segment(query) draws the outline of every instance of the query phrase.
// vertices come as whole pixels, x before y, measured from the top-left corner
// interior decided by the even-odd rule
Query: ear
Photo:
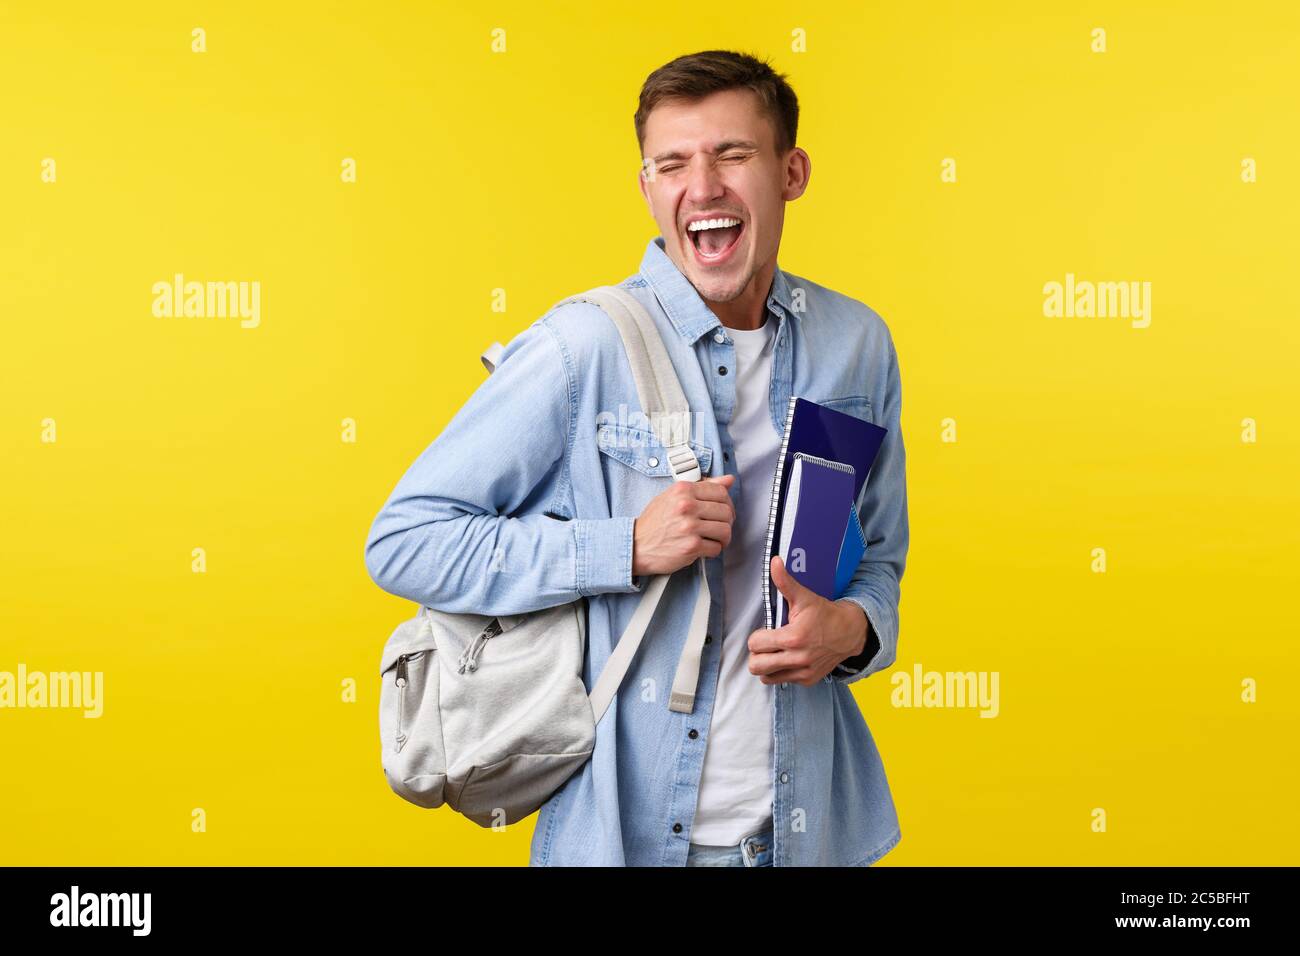
[[[794,147],[791,151],[786,163],[786,182],[782,197],[787,201],[796,199],[803,195],[807,188],[811,172],[811,164],[809,154],[800,147]]]

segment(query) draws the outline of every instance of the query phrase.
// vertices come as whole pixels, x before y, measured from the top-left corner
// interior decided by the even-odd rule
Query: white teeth
[[[708,229],[723,228],[740,225],[741,220],[733,218],[720,218],[692,222],[687,227],[689,232],[694,232]]]

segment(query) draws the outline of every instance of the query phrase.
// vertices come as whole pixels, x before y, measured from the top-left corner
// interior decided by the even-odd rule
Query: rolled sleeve
[[[632,572],[634,516],[626,516],[606,519],[579,519],[574,522],[578,557],[578,591],[585,596],[605,592],[636,592],[640,590],[640,576],[633,576]]]
[[[901,429],[901,384],[896,351],[890,337],[887,352],[887,367],[883,376],[886,384],[880,424],[888,430],[864,488],[859,514],[863,516],[863,530],[867,548],[851,580],[839,599],[851,601],[862,608],[868,619],[868,641],[863,653],[842,662],[827,675],[826,679],[850,683],[892,665],[896,658],[899,627],[900,584],[905,568],[909,542],[908,506],[905,473],[905,454]]]
[[[632,577],[632,517],[575,521],[534,513],[524,506],[537,500],[536,490],[566,467],[574,411],[569,370],[553,331],[542,319],[510,340],[493,371],[402,477],[372,523],[363,554],[371,578],[386,591],[434,609],[455,613],[524,614],[600,592],[639,590]]]
[[[859,654],[845,659],[837,664],[829,676],[836,678],[846,678],[850,679],[862,676],[869,670],[878,670],[881,665],[872,666],[881,651],[881,647],[872,619],[872,614],[865,600],[851,597],[841,597],[841,601],[849,601],[862,608],[867,620],[867,634],[863,652]]]

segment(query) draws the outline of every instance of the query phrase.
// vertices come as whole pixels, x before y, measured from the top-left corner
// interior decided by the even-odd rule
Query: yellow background
[[[633,113],[643,77],[672,56],[718,46],[760,53],[789,75],[803,106],[798,142],[812,155],[810,191],[788,209],[782,267],[871,304],[890,324],[900,355],[912,533],[897,664],[854,688],[886,763],[904,838],[879,864],[1294,864],[1297,853],[1297,423],[1300,17],[1289,4],[1078,4],[1068,13],[1039,4],[634,4],[597,14],[586,4],[130,3],[0,5],[0,431],[3,535],[0,670],[103,670],[106,712],[0,710],[0,864],[526,863],[534,818],[499,834],[401,801],[380,774],[376,705],[381,644],[414,607],[371,583],[361,556],[368,525],[401,474],[484,377],[477,355],[490,340],[507,341],[565,294],[632,274],[655,227],[637,191]],[[179,272],[191,279],[261,282],[261,324],[153,317],[151,285]],[[1042,286],[1070,272],[1080,279],[1151,281],[1152,322],[1044,318]],[[891,707],[890,673],[924,669],[999,671],[1002,713]],[[208,572],[191,573],[192,548],[206,548]],[[956,159],[958,182],[940,182],[942,158]],[[1258,161],[1258,182],[1241,182],[1242,158]],[[1258,703],[1241,702],[1242,679],[1258,681]],[[1107,53],[1090,51],[1092,28],[1107,30]],[[192,28],[207,30],[207,53],[191,52]],[[341,182],[343,158],[357,159],[358,182]],[[57,443],[40,442],[42,419],[57,421]],[[490,52],[492,28],[506,29],[506,53]],[[1090,571],[1094,547],[1106,548],[1107,573]],[[941,442],[942,419],[956,419],[958,441]],[[1240,440],[1245,417],[1258,421],[1258,442]],[[356,419],[358,442],[341,441],[342,419]],[[358,681],[358,702],[340,701],[345,678]],[[496,287],[508,290],[508,312],[490,310]],[[44,158],[56,159],[57,183],[40,181]],[[191,832],[193,808],[207,811],[207,832]],[[1096,807],[1107,811],[1107,833],[1090,829]],[[806,30],[807,52],[791,51],[794,29]]]

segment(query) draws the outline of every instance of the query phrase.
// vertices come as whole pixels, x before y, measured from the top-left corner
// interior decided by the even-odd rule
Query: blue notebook
[[[805,558],[815,552],[818,575],[805,581],[795,569],[789,569],[793,577],[830,599],[840,596],[866,550],[856,505],[887,430],[860,418],[818,404],[795,395],[789,401],[784,432],[773,481],[762,576],[766,628],[771,628],[789,623],[783,611],[781,625],[776,625],[778,592],[771,582],[770,562],[780,545],[778,534],[782,532],[788,492],[796,455],[802,455],[805,463],[800,466],[801,481],[813,472],[808,463],[810,458],[838,464],[851,470],[852,490],[846,498],[837,491],[834,503],[843,520],[810,519],[810,527],[817,528],[805,542]],[[825,567],[834,567],[828,592],[825,588]],[[796,511],[790,534],[794,534],[801,516]],[[848,490],[847,482],[841,477],[839,487]],[[828,470],[823,464],[815,469],[820,474]],[[803,501],[806,496],[801,492],[798,500]],[[821,582],[816,587],[809,580]]]
[[[856,546],[861,540],[860,524],[853,519],[853,466],[796,452],[787,491],[777,550],[788,572],[803,585],[826,598],[838,597],[840,564],[856,566],[864,551]],[[774,589],[774,619],[781,627],[788,623],[789,609],[780,590]],[[850,525],[858,529],[858,536],[850,534]]]

